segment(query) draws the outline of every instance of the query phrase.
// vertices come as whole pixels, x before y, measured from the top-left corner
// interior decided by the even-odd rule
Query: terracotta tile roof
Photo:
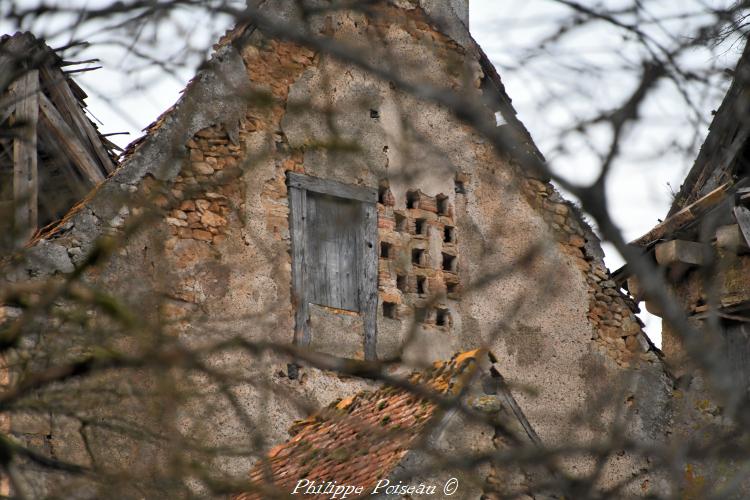
[[[312,416],[296,422],[289,431],[293,436],[290,440],[271,449],[265,458],[258,461],[250,472],[250,485],[247,492],[232,496],[232,500],[256,500],[290,494],[300,479],[307,479],[317,485],[330,481],[339,484],[362,486],[366,492],[387,476],[421,437],[428,424],[441,412],[434,400],[415,395],[422,390],[438,396],[455,395],[472,379],[484,350],[475,350],[455,355],[449,362],[435,362],[429,370],[411,373],[407,381],[421,390],[415,391],[388,386],[372,391],[363,391],[352,397],[337,401]],[[330,498],[330,495],[304,495],[310,499]]]

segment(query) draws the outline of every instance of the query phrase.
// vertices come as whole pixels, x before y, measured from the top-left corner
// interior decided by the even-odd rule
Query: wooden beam
[[[734,206],[733,212],[737,221],[740,230],[744,238],[746,244],[750,244],[750,210],[743,206]]]
[[[105,175],[114,171],[114,164],[102,143],[98,133],[91,122],[85,115],[83,109],[68,85],[66,76],[57,68],[46,66],[40,69],[45,88],[49,93],[53,101],[60,107],[63,114],[69,116],[72,121],[73,128],[79,132],[79,137],[83,144],[90,144],[90,149],[98,160]]]
[[[653,242],[666,237],[675,231],[685,226],[696,219],[723,200],[730,187],[730,183],[725,183],[698,200],[674,214],[656,226],[647,233],[639,238],[631,242],[631,244],[642,247],[646,246]]]
[[[704,245],[696,242],[680,240],[672,240],[670,241],[657,244],[655,248],[655,254],[656,260],[660,265],[665,266],[676,264],[684,264],[692,266],[701,266],[704,262]]]
[[[15,103],[11,102],[9,103],[2,102],[0,105],[0,124],[6,121],[12,114],[15,110]]]
[[[55,137],[57,141],[57,145],[70,159],[78,168],[86,179],[94,185],[105,179],[99,166],[86,148],[81,143],[79,138],[65,121],[61,115],[47,97],[42,93],[40,93],[39,102],[40,116],[42,123]]]
[[[717,247],[727,251],[739,254],[742,254],[750,252],[750,248],[747,244],[738,224],[732,224],[719,227],[716,232],[716,243]]]
[[[360,276],[359,292],[360,310],[363,318],[364,334],[364,354],[366,360],[377,360],[377,324],[378,292],[377,288],[378,276],[378,248],[377,209],[375,203],[361,203],[361,209],[363,217],[361,239],[358,243],[360,250],[359,258]]]
[[[14,123],[19,124],[23,127],[20,133],[13,139],[13,162],[14,170],[13,181],[15,213],[14,218],[14,228],[18,244],[23,244],[37,230],[38,208],[37,135],[37,124],[39,109],[38,99],[39,91],[39,76],[37,70],[29,70],[11,84],[11,90],[16,99],[16,107],[14,115]]]
[[[642,290],[638,279],[635,275],[631,275],[626,279],[627,285],[627,290],[637,303],[639,303],[644,300],[644,295]]]
[[[377,203],[378,189],[362,186],[357,186],[295,173],[293,172],[287,172],[287,182],[288,186],[333,196],[356,200],[371,203]]]
[[[42,185],[44,182],[44,175],[51,173],[56,169],[59,169],[74,199],[72,202],[83,199],[91,190],[92,186],[81,177],[76,166],[72,164],[70,160],[60,148],[55,136],[45,125],[43,121],[38,127],[38,151],[47,155],[50,159],[44,163],[42,174]],[[47,199],[42,199],[39,204],[40,210],[45,206]],[[70,206],[62,207],[67,211]]]

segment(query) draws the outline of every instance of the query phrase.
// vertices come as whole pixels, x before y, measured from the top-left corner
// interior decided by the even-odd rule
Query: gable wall
[[[591,235],[571,208],[545,183],[522,176],[509,158],[495,155],[488,144],[443,110],[420,101],[361,71],[294,45],[267,39],[255,32],[240,53],[254,92],[235,132],[220,124],[202,128],[185,143],[187,160],[165,184],[148,174],[141,188],[167,215],[137,235],[106,267],[88,277],[108,290],[128,290],[130,306],[150,317],[158,312],[168,331],[190,343],[236,335],[251,343],[291,343],[294,327],[287,193],[284,172],[290,171],[376,188],[387,180],[391,196],[379,208],[379,237],[394,244],[394,258],[379,261],[379,299],[398,303],[397,319],[378,317],[378,354],[384,358],[401,354],[413,364],[448,358],[456,351],[486,346],[499,355],[505,376],[520,387],[533,386],[535,394],[519,391],[518,400],[545,443],[559,444],[573,436],[587,441],[606,428],[611,408],[584,425],[576,420],[580,409],[595,408],[602,397],[622,388],[624,401],[640,382],[622,376],[625,365],[655,362],[636,341],[639,330],[632,314],[610,283]],[[256,354],[236,351],[211,359],[217,368],[231,370],[242,382],[233,389],[254,429],[223,400],[215,384],[201,376],[183,379],[192,391],[177,429],[212,444],[252,443],[266,448],[285,439],[288,426],[311,411],[369,384],[307,367],[290,379],[286,359],[265,352],[260,363]],[[374,60],[393,60],[407,78],[477,92],[483,75],[466,50],[419,19],[418,11],[390,9],[385,14],[399,16],[400,21],[369,22],[362,16],[345,13],[322,21],[320,27],[356,44],[367,34],[383,41],[383,47],[368,47]],[[314,327],[322,349],[361,358],[356,317],[319,310]],[[451,324],[442,328],[429,321],[414,326],[411,313],[423,303],[411,284],[417,275],[424,275],[440,306],[451,310]],[[450,274],[440,270],[440,225],[456,224],[459,291],[449,297],[443,291]],[[395,215],[428,219],[429,233],[423,238],[395,229]],[[241,477],[256,457],[227,457],[218,466]],[[87,460],[75,438],[55,436],[76,460]],[[441,217],[433,211],[433,199],[440,194],[448,195],[452,213]],[[418,209],[406,209],[406,192],[419,189],[427,201]],[[428,254],[425,266],[412,266],[408,260],[413,247],[422,245]],[[629,474],[634,466],[626,457],[612,467],[612,479]],[[407,292],[397,290],[394,276],[402,271],[409,277]],[[486,442],[473,441],[467,445],[479,451],[493,445],[489,433]],[[75,249],[70,237],[60,236],[54,244]],[[659,367],[642,375],[661,383]],[[464,182],[466,194],[454,193],[456,178]],[[584,470],[587,461],[571,462],[572,470]],[[462,441],[457,434],[448,441],[460,449]],[[659,400],[642,402],[658,412]],[[17,432],[31,439],[35,432],[23,432],[21,420]]]

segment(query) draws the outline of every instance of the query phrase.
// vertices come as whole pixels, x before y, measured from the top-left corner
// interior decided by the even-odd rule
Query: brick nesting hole
[[[443,242],[446,243],[454,243],[455,241],[455,227],[450,226],[446,226],[444,227],[443,238]]]
[[[393,256],[393,245],[387,242],[381,242],[380,247],[380,257],[386,259],[391,259]]]
[[[421,235],[426,236],[427,234],[427,224],[425,219],[416,219],[415,221],[414,230],[414,234],[417,235]]]
[[[442,253],[442,270],[450,272],[456,272],[457,261],[456,256],[446,253]]]
[[[451,316],[449,310],[444,308],[437,308],[435,316],[435,322],[437,326],[450,326],[451,320]]]
[[[407,276],[404,274],[397,274],[396,281],[396,285],[398,290],[402,292],[406,292],[407,290]]]
[[[425,255],[425,250],[420,248],[415,248],[411,250],[412,264],[419,266],[424,265]]]
[[[406,195],[406,209],[414,209],[419,208],[419,201],[420,197],[418,191],[408,191]]]
[[[445,216],[449,215],[449,200],[448,196],[442,195],[438,195],[436,198],[438,215],[442,215]]]
[[[380,244],[379,249],[379,293],[382,304],[382,315],[387,318],[404,319],[414,316],[418,322],[443,329],[452,328],[453,322],[450,311],[456,309],[448,303],[459,299],[460,281],[457,272],[457,230],[454,218],[454,208],[450,197],[443,193],[431,197],[417,189],[409,189],[400,201],[403,208],[399,208],[387,182],[383,181],[378,188],[378,223]],[[425,300],[436,300],[435,305],[427,308]],[[431,245],[425,245],[425,239],[430,237]],[[462,185],[463,177],[456,185]]]
[[[397,304],[393,302],[383,302],[383,316],[387,318],[393,319],[397,319]]]
[[[407,217],[399,214],[395,214],[394,217],[395,224],[395,228],[397,232],[408,232],[408,221]]]

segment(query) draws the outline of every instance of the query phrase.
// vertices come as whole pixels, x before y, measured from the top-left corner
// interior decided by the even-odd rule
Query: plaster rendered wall
[[[300,47],[247,32],[239,51],[251,91],[274,97],[272,105],[251,100],[236,123],[216,119],[195,129],[184,143],[183,162],[160,176],[143,171],[137,190],[154,195],[166,216],[131,240],[108,265],[87,276],[90,281],[112,290],[126,290],[131,307],[168,324],[168,329],[189,343],[237,335],[251,342],[291,343],[294,329],[286,171],[378,188],[387,182],[391,198],[379,208],[382,222],[399,211],[414,219],[424,212],[406,210],[406,191],[419,190],[427,199],[446,194],[451,217],[429,216],[433,230],[449,220],[456,226],[457,293],[445,294],[446,273],[440,270],[438,231],[420,240],[385,223],[379,225],[380,239],[392,238],[398,261],[416,245],[426,245],[437,304],[451,311],[450,325],[412,321],[414,309],[427,300],[395,287],[397,271],[414,272],[409,263],[380,262],[379,298],[399,303],[399,318],[378,318],[378,354],[384,358],[401,355],[415,365],[448,358],[457,351],[487,346],[497,355],[505,377],[514,385],[517,399],[545,443],[560,444],[572,437],[586,441],[604,433],[613,417],[612,394],[641,411],[632,421],[632,431],[646,438],[659,439],[664,380],[660,365],[644,344],[634,315],[608,278],[595,238],[570,205],[562,201],[547,183],[523,176],[510,158],[493,152],[491,146],[441,108],[423,102],[358,69]],[[173,382],[191,392],[182,408],[169,415],[175,429],[215,445],[243,442],[266,449],[287,438],[287,427],[313,410],[368,386],[367,382],[303,366],[297,377],[290,379],[285,359],[266,353],[261,358],[239,351],[216,356],[210,362],[234,373],[241,382],[231,389],[253,424],[253,429],[227,404],[215,382],[199,376]],[[482,70],[465,48],[432,28],[417,10],[388,7],[378,21],[345,12],[319,20],[318,28],[356,46],[364,43],[373,62],[389,61],[408,80],[480,93]],[[357,320],[322,310],[313,331],[333,353],[362,357]],[[85,463],[80,437],[48,430],[62,425],[53,419],[40,429],[21,429],[25,422],[16,422],[17,433],[31,439],[38,434],[52,435],[70,457]],[[614,459],[602,482],[621,480],[642,466],[626,456]],[[68,233],[37,245],[65,252],[72,265],[82,252]],[[239,477],[248,470],[255,456],[224,458],[214,465]],[[451,446],[484,449],[495,445],[478,430],[470,441],[451,436]],[[570,461],[571,472],[583,473],[592,464],[584,458]],[[153,137],[169,126],[169,114],[150,130]],[[139,465],[124,449],[117,451],[122,461]],[[456,179],[464,183],[465,193],[455,194]],[[636,485],[648,492],[648,480]],[[138,457],[154,450],[138,450]]]

